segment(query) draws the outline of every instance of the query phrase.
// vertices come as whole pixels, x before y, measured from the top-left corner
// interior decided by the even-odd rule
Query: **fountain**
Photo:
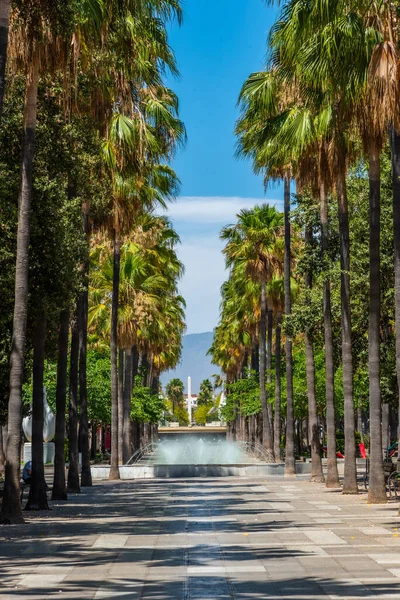
[[[152,443],[134,453],[130,460],[124,465],[120,465],[120,479],[215,477],[225,477],[229,476],[244,477],[264,477],[284,474],[284,463],[268,463],[265,451],[259,444],[252,444],[248,442],[233,442],[207,436],[183,434],[172,438],[165,438],[156,443]],[[94,479],[108,478],[109,466],[92,466],[92,475]],[[297,472],[302,473],[310,471],[310,463],[297,463]]]
[[[224,440],[205,440],[201,437],[189,436],[181,436],[181,439],[164,439],[160,441],[149,459],[149,464],[160,465],[215,465],[246,464],[256,462],[255,458],[249,456],[242,445]]]

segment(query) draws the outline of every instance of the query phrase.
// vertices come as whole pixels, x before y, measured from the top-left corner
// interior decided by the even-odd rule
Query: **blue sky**
[[[226,277],[218,233],[223,225],[234,221],[235,214],[243,207],[249,207],[264,200],[281,205],[282,192],[279,186],[264,193],[262,178],[254,176],[249,162],[234,159],[235,141],[233,130],[238,114],[236,103],[242,83],[251,72],[262,69],[265,57],[267,33],[274,20],[275,9],[267,6],[263,0],[184,0],[184,22],[182,27],[172,26],[170,33],[170,43],[176,54],[181,77],[167,82],[178,95],[180,102],[180,114],[187,128],[188,140],[186,147],[175,159],[174,166],[182,182],[181,198],[168,210],[182,241],[179,251],[180,259],[185,263],[186,273],[179,288],[187,300],[187,320],[188,334],[212,330],[218,319],[220,285]]]

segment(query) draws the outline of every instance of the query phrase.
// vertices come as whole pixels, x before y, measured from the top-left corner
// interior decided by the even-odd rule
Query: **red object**
[[[105,444],[105,450],[108,451],[111,449],[111,435],[109,430],[108,429],[106,433]]]
[[[339,452],[336,452],[337,459],[338,458],[345,458],[343,454],[342,453],[338,451]]]
[[[361,457],[365,459],[367,456],[364,443],[360,443],[359,446]]]

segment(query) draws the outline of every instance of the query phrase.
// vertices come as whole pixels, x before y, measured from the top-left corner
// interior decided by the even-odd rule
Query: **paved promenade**
[[[220,479],[196,480],[153,480],[116,483],[102,482],[63,503],[52,504],[53,510],[45,516],[27,512],[28,525],[0,527],[0,600],[59,598],[63,599],[142,600],[287,599],[400,599],[400,521],[397,516],[398,502],[379,507],[367,505],[366,496],[348,497],[303,480],[270,479],[266,480]]]

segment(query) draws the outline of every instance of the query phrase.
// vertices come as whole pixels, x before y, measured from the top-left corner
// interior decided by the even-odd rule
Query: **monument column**
[[[188,388],[187,403],[188,413],[189,421],[189,425],[191,428],[192,422],[192,406],[191,387],[191,378],[189,375],[188,379],[188,383],[187,390]]]

